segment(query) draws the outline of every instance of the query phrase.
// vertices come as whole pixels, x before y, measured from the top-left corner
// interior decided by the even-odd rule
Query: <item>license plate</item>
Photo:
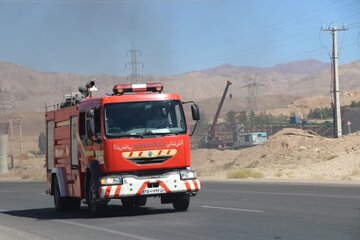
[[[154,188],[152,189],[145,189],[142,191],[142,195],[156,194],[163,193],[166,191],[162,188]]]

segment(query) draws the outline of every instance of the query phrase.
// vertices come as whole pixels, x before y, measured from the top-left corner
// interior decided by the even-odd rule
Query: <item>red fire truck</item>
[[[47,193],[53,195],[56,211],[67,211],[79,209],[82,200],[93,214],[101,213],[111,199],[120,199],[124,208],[132,208],[145,205],[148,197],[160,197],[162,204],[172,203],[175,210],[184,211],[188,209],[191,196],[195,196],[201,186],[195,172],[190,167],[190,130],[188,129],[182,104],[190,103],[192,116],[195,121],[199,120],[199,106],[193,102],[182,102],[180,95],[174,94],[162,93],[164,86],[160,83],[136,84],[119,84],[114,86],[112,95],[95,98],[91,98],[91,90],[94,86],[93,82],[79,89],[84,96],[80,94],[67,96],[64,102],[45,109],[47,148],[46,154],[47,176]]]

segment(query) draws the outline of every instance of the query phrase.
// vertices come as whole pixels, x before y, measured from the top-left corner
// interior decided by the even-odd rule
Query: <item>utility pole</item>
[[[337,39],[337,31],[344,31],[348,30],[348,28],[343,26],[342,28],[332,27],[322,28],[322,32],[323,31],[331,32],[332,36],[333,49],[332,54],[332,65],[333,65],[332,69],[333,79],[333,87],[334,107],[334,138],[338,138],[342,137],[341,113],[340,94],[339,82],[338,69],[338,60]]]
[[[131,60],[130,62],[125,64],[125,68],[129,65],[131,65],[131,71],[132,71],[130,76],[128,76],[128,80],[130,77],[131,83],[138,83],[138,74],[137,67],[138,65],[142,65],[143,68],[143,63],[137,61],[137,54],[138,52],[141,57],[141,53],[140,50],[136,49],[134,43],[131,49],[126,53],[126,55],[127,57],[129,53],[130,54]]]

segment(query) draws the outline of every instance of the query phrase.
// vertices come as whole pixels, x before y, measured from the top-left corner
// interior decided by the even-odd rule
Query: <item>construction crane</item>
[[[229,81],[227,81],[226,86],[223,93],[222,97],[219,104],[213,121],[210,131],[210,141],[214,141],[216,138],[215,128],[220,114],[222,108],[224,103],[225,98],[229,88],[232,83]]]

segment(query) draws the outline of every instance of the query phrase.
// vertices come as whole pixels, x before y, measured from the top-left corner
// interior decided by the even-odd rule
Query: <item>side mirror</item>
[[[196,120],[196,122],[192,131],[190,134],[191,137],[194,133],[197,126],[198,122],[200,119],[200,110],[198,105],[193,101],[186,101],[188,102],[183,102],[183,104],[185,104],[192,103],[191,108],[192,117],[195,122]]]
[[[195,102],[192,106],[191,104],[191,111],[193,120],[197,121],[200,120],[200,111],[199,107]]]

